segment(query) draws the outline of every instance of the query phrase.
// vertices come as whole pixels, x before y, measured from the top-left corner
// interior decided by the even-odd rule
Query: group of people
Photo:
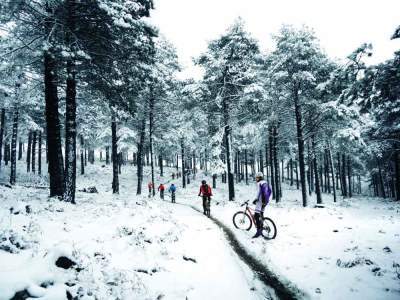
[[[171,195],[171,201],[172,203],[176,203],[176,192],[177,188],[174,183],[171,183],[168,189],[168,191]],[[160,184],[157,189],[157,190],[160,194],[160,198],[163,200],[164,200],[165,192],[165,185],[162,183],[160,183]],[[153,188],[153,184],[154,183],[150,182],[148,184],[149,197],[151,197]]]
[[[178,173],[172,173],[172,179],[183,177],[181,175],[181,172],[176,172]]]
[[[265,208],[269,201],[271,194],[271,188],[269,184],[264,180],[264,176],[262,172],[258,172],[255,176],[257,187],[257,195],[253,203],[256,206],[254,215],[257,231],[253,238],[257,238],[262,236],[263,220],[263,216]],[[207,184],[206,180],[202,180],[198,196],[202,196],[203,214],[209,216],[210,216],[210,211],[211,197],[213,196],[211,187]],[[171,202],[175,204],[175,196],[177,188],[174,183],[171,183],[167,191],[171,194]],[[164,200],[165,185],[162,183],[158,186],[158,190],[160,194],[160,198]],[[149,193],[149,197],[151,197],[153,187],[153,183],[149,181],[148,185]]]

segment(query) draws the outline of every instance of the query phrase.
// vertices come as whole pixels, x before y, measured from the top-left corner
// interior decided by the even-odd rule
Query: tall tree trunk
[[[35,131],[33,131],[32,144],[32,156],[31,154],[32,171],[35,175],[36,172],[36,150],[37,136],[37,132]]]
[[[295,160],[295,167],[296,183],[296,188],[299,189],[299,184],[298,171],[298,167],[297,160]]]
[[[328,156],[332,178],[333,192],[334,202],[338,201],[337,200],[336,190],[335,185],[335,173],[333,160],[333,156],[332,154],[330,142],[328,142]]]
[[[271,169],[270,176],[271,174],[270,183],[271,181],[272,193],[272,198],[275,199],[276,199],[277,191],[278,190],[275,184],[275,170],[274,160],[273,147],[274,143],[273,140],[274,138],[273,133],[272,126],[269,126],[268,133],[269,131],[269,138],[268,136],[269,142],[269,158]]]
[[[207,148],[205,151],[204,163],[205,167],[205,173],[207,176],[208,172],[208,157]]]
[[[112,189],[114,194],[119,193],[119,186],[118,165],[118,149],[117,142],[118,144],[117,129],[117,123],[116,119],[115,112],[112,112],[111,126],[112,138],[112,147],[111,145],[112,154],[111,152],[112,158],[112,168],[113,172]]]
[[[267,179],[268,182],[270,177],[269,172],[269,165],[270,165],[268,157],[269,157],[268,154],[268,146],[266,142],[265,147],[265,161],[266,173],[265,175]]]
[[[343,197],[347,197],[348,193],[347,192],[346,173],[346,156],[343,152],[342,157],[342,175],[341,173],[342,180],[341,180],[343,188]]]
[[[254,181],[255,173],[255,155],[253,150],[252,152],[251,167],[251,171],[253,179]]]
[[[42,173],[42,133],[43,132],[39,131],[38,144],[38,175],[41,175]]]
[[[316,155],[315,144],[315,139],[314,135],[311,137],[312,149],[313,164],[315,176],[315,183],[317,200],[317,204],[322,204],[321,188],[320,185],[318,173],[318,164]]]
[[[341,160],[340,158],[341,156],[339,152],[337,154],[337,164],[338,166],[336,174],[337,185],[339,185],[339,181],[340,183],[340,189],[343,196],[344,193],[343,188],[342,177],[342,173],[341,168],[342,170],[341,164]]]
[[[379,185],[381,193],[380,195],[384,198],[386,198],[386,194],[385,192],[383,176],[382,171],[381,165],[378,159],[377,158],[378,164],[378,165]]]
[[[352,197],[352,176],[351,163],[351,159],[349,154],[347,157],[347,164],[348,170],[347,174],[348,176],[348,196],[351,197]]]
[[[152,192],[153,198],[155,195],[155,182],[154,165],[153,140],[154,120],[154,103],[155,99],[154,98],[153,91],[151,91],[151,95],[149,99],[149,148],[150,154],[151,174],[151,178],[153,187]]]
[[[118,156],[118,174],[121,174],[122,172],[123,156],[122,152],[119,152],[117,158]],[[92,150],[91,152],[91,157],[92,155]]]
[[[44,56],[44,76],[46,111],[46,127],[47,135],[46,133],[48,156],[48,167],[50,183],[50,196],[57,196],[61,197],[63,195],[64,181],[64,172],[61,142],[60,122],[59,120],[57,86],[57,68],[55,59],[50,51],[45,51]],[[52,26],[51,22],[46,27]]]
[[[3,141],[5,126],[5,110],[3,107],[1,110],[1,119],[0,136],[0,169],[1,171],[2,157]]]
[[[21,140],[21,137],[19,140],[18,158],[18,160],[21,160],[22,159],[23,149],[23,144]],[[0,147],[1,149],[1,145]]]
[[[395,170],[396,188],[396,200],[400,201],[400,150],[396,150],[394,158],[395,158]]]
[[[238,154],[236,150],[234,161],[234,168],[235,180],[237,184],[238,182],[238,176],[239,178],[238,173],[239,173],[238,166]]]
[[[276,198],[276,202],[279,202],[281,197],[280,177],[278,156],[277,151],[278,153],[277,146],[277,138],[278,140],[277,133],[277,128],[275,125],[273,128],[273,157],[274,165],[275,173],[274,171],[275,178]]]
[[[88,157],[90,163],[93,165],[94,163],[94,151],[93,149],[89,149],[88,153],[89,157],[89,159]]]
[[[31,168],[31,162],[32,144],[32,135],[33,135],[32,131],[29,131],[28,138],[27,154],[26,158],[27,172],[30,172]]]
[[[5,155],[5,165],[7,166],[10,159],[10,143],[9,145],[8,140],[5,145],[4,152],[5,152],[4,157]]]
[[[197,152],[193,151],[193,171],[194,175],[193,178],[195,178],[195,176],[197,173],[196,158],[196,153]]]
[[[324,173],[323,168],[323,158],[320,154],[320,161],[321,163],[319,165],[319,169],[320,185],[320,189],[321,191],[325,191],[324,187],[325,185],[323,174]]]
[[[248,158],[247,149],[245,149],[245,179],[246,185],[249,185],[248,176]]]
[[[217,186],[217,182],[216,184],[217,180],[217,174],[213,174],[212,176],[213,188],[214,190]]]
[[[109,146],[106,146],[106,165],[109,165],[110,163],[110,155]],[[82,153],[82,157],[84,156]]]
[[[18,117],[19,115],[18,108],[15,108],[13,114],[13,126],[12,131],[11,152],[11,167],[10,180],[10,184],[13,185],[16,183],[16,171],[17,151],[17,145],[18,125]]]
[[[72,57],[68,59],[66,69],[67,78],[66,83],[66,102],[65,125],[65,166],[64,189],[64,201],[70,202],[75,205],[76,175],[76,100],[76,69],[74,60]],[[72,43],[72,35],[75,31],[75,17],[76,9],[74,4],[75,0],[67,0],[67,31],[66,35],[68,44]],[[75,53],[73,46],[71,46],[71,52]]]
[[[314,174],[314,170],[312,160],[312,154],[310,148],[310,144],[308,140],[307,143],[307,157],[308,173],[307,171],[308,179],[308,184],[309,194],[311,197],[313,190],[314,192],[314,180],[313,182]]]
[[[143,168],[144,164],[143,157],[144,153],[145,133],[146,118],[144,116],[141,122],[140,133],[140,137],[138,145],[137,158],[137,181],[138,179],[137,188],[137,195],[140,195],[142,190],[143,176]]]
[[[330,173],[331,166],[330,163],[330,157],[328,148],[325,148],[326,166],[326,171],[327,185],[328,193],[331,193]],[[334,188],[334,185],[333,186]]]
[[[233,201],[235,199],[234,182],[234,177],[232,173],[231,166],[231,159],[230,138],[230,134],[231,130],[228,124],[227,126],[227,122],[228,123],[226,120],[225,129],[225,142],[226,158],[228,182],[228,191],[229,201]]]
[[[300,101],[298,93],[298,89],[299,88],[295,87],[293,93],[295,110],[296,120],[297,137],[298,145],[298,153],[299,159],[298,159],[300,167],[300,177],[302,193],[302,197],[303,207],[307,207],[307,199],[306,176],[305,170],[304,147],[303,130],[302,119],[302,115]]]
[[[181,140],[181,155],[182,179],[182,187],[185,188],[186,188],[186,180],[185,159],[184,143],[184,139],[182,137]]]
[[[84,175],[85,173],[84,154],[84,147],[85,147],[84,143],[84,139],[82,133],[80,136],[80,155],[81,175]],[[107,152],[108,156],[108,160],[109,159],[109,155]],[[109,148],[107,145],[107,149]]]
[[[289,166],[290,170],[290,186],[293,186],[294,181],[293,180],[293,160],[294,159],[290,158]]]
[[[225,147],[226,161],[227,167],[228,183],[229,201],[233,201],[235,199],[234,182],[234,177],[232,173],[231,166],[231,145],[230,143],[231,129],[229,125],[229,112],[228,101],[226,96],[223,96],[222,102],[223,110],[224,133],[225,143]]]
[[[159,163],[160,173],[160,177],[163,177],[164,176],[163,163],[163,159],[162,152],[159,156]]]

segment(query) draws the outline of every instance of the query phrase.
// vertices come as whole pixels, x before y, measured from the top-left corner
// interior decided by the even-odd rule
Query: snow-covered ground
[[[246,200],[255,198],[255,183],[248,186],[241,184],[237,185],[235,202],[226,201],[227,195],[226,187],[218,183],[210,213],[235,231],[238,239],[257,257],[274,271],[290,280],[314,299],[400,299],[400,204],[393,201],[366,197],[356,197],[334,203],[331,195],[323,195],[324,208],[315,208],[315,194],[309,200],[310,206],[303,209],[300,192],[285,185],[283,200],[278,204],[271,200],[265,214],[276,222],[278,234],[275,240],[251,240],[254,230],[242,232],[233,226],[232,217],[235,212],[242,209],[239,204]],[[190,196],[198,190],[192,186],[185,197],[190,203],[200,206],[200,201]]]
[[[135,167],[124,166],[120,184],[121,195],[111,195],[111,167],[88,166],[85,176],[77,176],[78,189],[95,185],[99,194],[77,193],[77,206],[47,198],[47,190],[19,187],[11,189],[0,186],[0,247],[8,251],[0,250],[0,299],[10,299],[15,291],[27,289],[31,295],[40,296],[44,299],[65,299],[67,289],[73,296],[79,294],[85,299],[270,299],[269,291],[231,250],[221,230],[212,221],[187,206],[192,205],[201,208],[201,200],[197,197],[199,182],[206,177],[199,175],[184,191],[180,187],[181,179],[173,181],[178,185],[177,204],[170,204],[168,196],[164,202],[158,198],[136,197]],[[235,202],[226,201],[228,191],[219,182],[212,201],[211,214],[232,229],[241,243],[255,256],[272,270],[285,277],[307,293],[313,299],[400,299],[400,204],[392,201],[365,197],[339,201],[335,204],[329,196],[324,195],[325,208],[314,208],[312,198],[309,208],[302,208],[299,191],[286,189],[281,204],[272,203],[267,207],[267,215],[277,223],[278,233],[276,240],[250,239],[255,231],[243,232],[233,228],[232,217],[242,201],[254,198],[254,186],[237,185]],[[55,261],[63,254],[78,263],[74,269],[65,270],[55,266]],[[34,176],[21,176],[20,180],[44,184]],[[167,174],[163,182],[172,181]],[[26,205],[30,206],[31,213],[26,213]]]
[[[250,270],[230,248],[221,230],[201,214],[186,206],[163,201],[158,198],[137,197],[135,192],[134,168],[128,167],[124,169],[121,179],[121,194],[117,196],[111,194],[111,167],[88,166],[86,176],[78,176],[78,189],[95,185],[100,194],[77,193],[77,205],[66,204],[55,199],[48,199],[46,190],[18,187],[11,189],[0,186],[0,249],[0,287],[0,299],[10,299],[16,291],[26,290],[30,295],[44,299],[66,299],[67,289],[72,296],[81,295],[83,299],[269,299],[269,290],[258,281]],[[55,262],[62,255],[78,263],[73,269],[65,270],[56,266]],[[26,211],[27,204],[31,213]]]

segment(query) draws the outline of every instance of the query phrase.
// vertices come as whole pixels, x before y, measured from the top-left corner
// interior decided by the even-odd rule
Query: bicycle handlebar
[[[249,201],[248,199],[247,201],[245,201],[242,205],[241,203],[241,207],[245,205],[248,205]]]

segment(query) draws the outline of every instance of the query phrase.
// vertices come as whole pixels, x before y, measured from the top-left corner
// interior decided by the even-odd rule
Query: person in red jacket
[[[164,196],[165,186],[161,183],[158,188],[158,190],[160,193],[160,197],[163,201],[164,200]]]
[[[201,196],[202,194],[203,204],[203,214],[209,216],[210,216],[210,204],[212,193],[211,187],[207,184],[205,180],[202,180],[202,185],[201,183],[200,190],[198,196]]]
[[[150,198],[152,193],[153,185],[154,184],[150,181],[148,184],[148,189],[149,193],[148,197]]]

